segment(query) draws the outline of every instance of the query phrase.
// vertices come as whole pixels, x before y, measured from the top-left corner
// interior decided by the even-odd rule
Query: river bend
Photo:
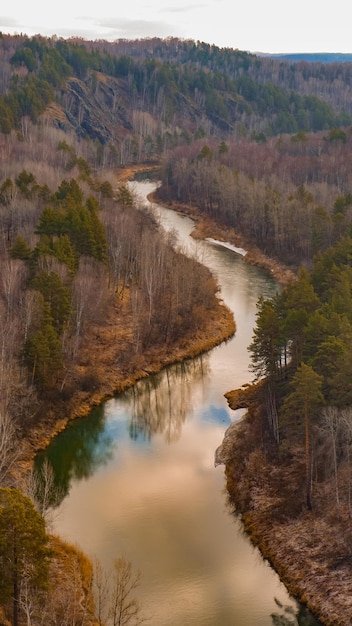
[[[180,243],[188,254],[194,254],[213,271],[220,285],[222,298],[234,313],[237,329],[234,337],[203,356],[166,369],[159,374],[139,382],[134,387],[105,403],[84,420],[77,420],[55,439],[45,452],[60,479],[65,496],[56,512],[54,527],[60,535],[109,568],[114,558],[124,554],[142,574],[138,599],[152,626],[271,626],[278,623],[302,624],[303,609],[291,598],[275,573],[243,534],[240,522],[232,513],[227,502],[223,466],[214,467],[214,454],[231,422],[240,418],[243,413],[230,411],[224,396],[225,392],[238,387],[250,380],[248,346],[251,342],[258,296],[271,297],[278,288],[269,273],[244,262],[243,251],[236,251],[213,240],[197,241],[189,236],[193,226],[193,221],[155,203],[152,208],[164,228],[176,231]],[[156,183],[148,181],[133,184],[134,189],[144,202]],[[305,624],[316,624],[305,613]]]

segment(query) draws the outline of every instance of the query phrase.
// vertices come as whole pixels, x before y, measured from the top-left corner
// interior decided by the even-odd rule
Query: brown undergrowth
[[[226,462],[227,491],[235,512],[241,517],[245,529],[254,544],[258,546],[262,554],[271,564],[291,594],[305,604],[325,626],[350,626],[352,622],[352,543],[351,522],[347,509],[335,505],[332,485],[328,483],[315,485],[314,490],[313,511],[308,511],[305,505],[305,471],[303,450],[297,449],[278,457],[265,440],[259,397],[255,398],[255,386],[248,390],[248,411],[234,432],[231,444],[231,456]],[[227,395],[230,407],[245,406],[245,390]]]
[[[103,324],[90,326],[82,340],[76,365],[65,372],[62,390],[46,394],[45,401],[40,404],[25,433],[22,458],[17,465],[17,470],[20,474],[29,467],[36,452],[46,447],[54,436],[65,428],[70,420],[87,415],[93,407],[131,386],[138,380],[158,372],[166,366],[194,357],[211,349],[232,336],[236,329],[233,313],[218,299],[215,310],[208,312],[203,326],[195,333],[191,333],[179,339],[176,344],[152,347],[141,353],[135,351],[132,339],[132,328],[133,322],[127,299],[123,302],[115,300],[108,310]]]

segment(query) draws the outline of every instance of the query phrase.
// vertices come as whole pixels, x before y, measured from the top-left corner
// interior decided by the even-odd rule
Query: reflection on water
[[[154,434],[163,433],[167,444],[176,441],[180,438],[183,424],[194,403],[196,383],[204,384],[204,378],[209,368],[207,356],[202,356],[167,368],[161,373],[140,381],[120,397],[121,402],[129,406],[130,418],[130,436],[135,439],[139,436],[150,439]]]
[[[105,420],[104,409],[102,406],[93,410],[88,419],[78,419],[72,422],[67,429],[54,439],[49,447],[44,451],[38,454],[34,464],[38,471],[46,458],[54,470],[54,486],[62,499],[68,495],[73,481],[87,479],[94,474],[98,467],[107,464],[112,457],[112,451],[114,444],[114,440],[109,434],[105,427]]]
[[[300,605],[296,610],[291,606],[283,606],[279,600],[275,599],[275,601],[278,607],[278,612],[272,613],[272,622],[273,626],[322,626],[320,622],[314,618],[304,605]]]
[[[116,405],[114,400],[94,409],[87,418],[74,420],[52,443],[47,450],[37,455],[35,467],[39,470],[46,457],[54,471],[55,486],[64,499],[68,494],[73,480],[89,479],[99,468],[112,460],[114,449],[127,432],[135,442],[150,441],[153,435],[162,434],[167,445],[176,441],[181,437],[182,427],[188,415],[196,405],[196,399],[200,389],[204,384],[209,367],[207,355],[203,355],[166,368],[160,373],[138,381],[135,385],[120,395],[118,400],[122,419],[108,421],[109,407]]]
[[[247,347],[251,340],[258,296],[272,294],[276,287],[269,275],[247,265],[232,250],[222,249],[208,242],[204,254],[219,280],[224,300],[235,312],[237,331],[233,338],[202,357],[167,368],[158,375],[146,378],[124,393],[110,400],[85,419],[73,422],[67,430],[59,435],[38,462],[46,455],[53,466],[57,480],[66,495],[58,508],[55,529],[63,538],[75,543],[93,559],[96,555],[108,570],[114,558],[124,555],[142,574],[142,583],[138,591],[138,600],[154,626],[274,626],[279,625],[312,626],[317,623],[291,598],[276,575],[243,533],[242,525],[232,513],[227,500],[222,467],[214,468],[214,452],[221,442],[228,424],[239,416],[228,408],[224,393],[250,380]],[[188,238],[190,227],[188,221],[168,211],[167,222]]]

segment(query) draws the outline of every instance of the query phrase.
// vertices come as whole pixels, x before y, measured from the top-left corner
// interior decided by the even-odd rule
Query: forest
[[[219,141],[212,137],[207,141],[199,140],[186,147],[177,147],[163,158],[161,198],[167,201],[172,199],[176,202],[198,206],[203,214],[225,225],[236,229],[249,241],[254,242],[266,253],[296,268],[301,264],[310,267],[316,254],[337,243],[342,234],[347,234],[351,226],[351,178],[349,164],[352,147],[352,128],[334,129],[317,133],[299,133],[272,138],[262,143],[248,139]]]
[[[157,167],[162,183],[157,195],[239,234],[248,247],[253,246],[294,271],[296,277],[272,300],[260,300],[250,355],[256,383],[247,390],[252,413],[241,443],[241,460],[227,466],[231,494],[239,493],[231,481],[234,473],[242,476],[241,498],[233,495],[249,526],[303,519],[307,512],[339,529],[323,557],[325,567],[350,571],[351,462],[352,288],[352,185],[350,169],[352,146],[352,63],[267,58],[190,41],[153,39],[115,42],[0,35],[0,505],[1,619],[4,624],[91,624],[120,623],[109,602],[103,603],[104,572],[51,534],[46,516],[52,502],[50,467],[40,479],[28,471],[22,452],[41,446],[43,432],[52,433],[63,409],[77,396],[83,406],[107,384],[107,394],[117,390],[105,377],[111,363],[119,379],[132,384],[136,376],[153,370],[156,357],[166,364],[177,349],[204,350],[202,336],[217,329],[224,314],[221,340],[234,333],[234,324],[218,302],[216,281],[201,264],[184,256],[173,236],[163,233],[152,213],[142,209],[127,184],[120,181],[116,171],[133,167]],[[122,579],[131,590],[139,580],[125,561],[117,561],[112,581],[116,591]],[[91,345],[106,353],[107,344],[114,346],[97,365],[89,356]],[[262,467],[264,501],[249,473]],[[64,598],[55,585],[65,570],[67,594]],[[138,607],[133,605],[128,624],[139,623]]]

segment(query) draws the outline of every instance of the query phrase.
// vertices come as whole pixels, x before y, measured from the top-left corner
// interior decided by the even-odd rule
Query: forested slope
[[[274,135],[304,131],[318,131],[351,123],[351,64],[295,63],[258,57],[238,50],[222,49],[199,42],[154,39],[131,42],[126,41],[114,42],[32,38],[2,35],[0,39],[0,130],[8,134],[14,128],[28,136],[30,122],[35,123],[44,112],[60,127],[75,130],[77,136],[90,138],[95,143],[96,159],[115,166],[137,160],[158,159],[165,150],[176,145],[188,143],[199,136],[212,135],[223,139],[229,136],[252,136],[260,140]]]
[[[297,133],[267,140],[260,143],[249,139],[230,139],[220,142],[213,138],[204,139],[170,151],[163,161],[162,176],[163,185],[159,194],[165,201],[173,200],[198,207],[202,214],[234,228],[250,242],[255,242],[265,253],[297,268],[302,262],[310,266],[316,253],[337,242],[341,235],[351,231],[351,191],[352,183],[349,165],[352,155],[352,129],[334,129],[317,133]]]
[[[86,139],[66,122],[62,127],[54,122],[49,107],[60,108],[43,78],[28,76],[27,71],[16,68],[9,85],[2,82],[2,109],[10,123],[0,135],[0,529],[0,621],[17,625],[24,623],[69,624],[93,624],[92,567],[84,557],[49,534],[42,517],[50,500],[38,490],[38,477],[27,476],[32,454],[75,415],[87,413],[92,405],[164,365],[208,349],[234,333],[233,315],[218,301],[216,281],[201,264],[184,256],[179,250],[175,238],[162,232],[152,214],[140,208],[139,202],[104,161],[101,144]],[[43,482],[47,490],[50,470]]]
[[[21,442],[36,447],[43,443],[42,435],[52,431],[61,410],[74,412],[118,388],[119,380],[127,384],[175,358],[206,348],[234,332],[233,318],[217,301],[215,281],[201,265],[182,256],[172,236],[160,233],[154,217],[141,209],[127,187],[117,182],[116,168],[144,163],[161,165],[161,198],[197,208],[198,213],[240,234],[246,242],[291,266],[299,276],[272,301],[260,301],[251,352],[254,372],[262,381],[255,389],[254,411],[238,444],[241,454],[227,467],[230,487],[238,497],[234,476],[241,476],[241,495],[235,502],[246,515],[251,532],[275,521],[278,537],[285,524],[315,521],[321,547],[328,536],[331,548],[316,551],[323,581],[333,572],[344,581],[350,572],[351,455],[352,217],[351,150],[352,146],[351,63],[311,63],[258,57],[244,52],[175,39],[108,42],[0,35],[0,481],[0,524],[9,529],[15,518],[22,530],[25,510],[33,523],[35,544],[22,544],[28,559],[6,570],[0,598],[9,615],[42,610],[32,599],[44,600],[45,581],[32,566],[41,562],[47,573],[48,541],[37,514],[19,492],[6,491],[4,485],[15,485],[24,470],[18,463]],[[81,570],[79,606],[89,607],[91,571],[81,558],[70,561],[73,576]],[[326,530],[331,520],[336,526],[335,544]],[[57,611],[47,622],[63,619],[59,597]],[[23,595],[10,584],[20,576]],[[91,345],[101,360],[93,363]],[[73,600],[68,620],[78,607]],[[75,394],[79,404],[69,404]],[[342,601],[337,612],[347,610]],[[2,551],[10,544],[0,541]],[[293,592],[304,594],[300,585]]]

